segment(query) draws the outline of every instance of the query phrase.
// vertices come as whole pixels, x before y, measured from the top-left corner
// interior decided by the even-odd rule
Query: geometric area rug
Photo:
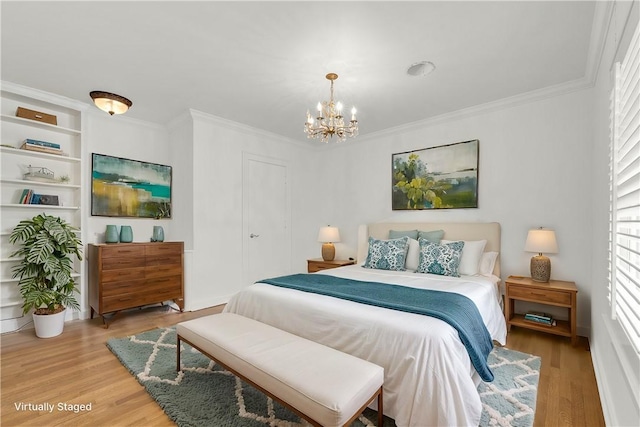
[[[107,346],[144,387],[169,417],[180,427],[214,426],[219,427],[256,427],[260,426],[291,427],[308,425],[305,421],[262,393],[221,368],[189,345],[184,342],[181,359],[183,370],[176,373],[176,343],[175,327],[155,329],[124,338],[108,339]],[[483,407],[480,426],[502,426],[529,427],[533,425],[540,365],[539,357],[496,346],[489,356],[488,362],[495,378],[492,383],[481,382],[478,388]],[[368,408],[352,425],[358,427],[375,425],[376,412]],[[392,419],[385,417],[384,427],[396,426]]]

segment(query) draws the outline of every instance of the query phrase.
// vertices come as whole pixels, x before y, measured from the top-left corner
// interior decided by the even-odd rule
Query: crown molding
[[[594,82],[584,77],[579,79],[520,94],[510,97],[450,112],[402,125],[363,135],[357,142],[370,139],[395,135],[401,132],[409,132],[426,127],[474,116],[502,110],[557,97],[563,95],[591,88]]]
[[[201,121],[208,122],[227,129],[253,136],[263,137],[264,138],[293,145],[297,148],[304,148],[304,145],[300,145],[300,141],[281,135],[247,125],[197,110],[189,109],[188,113],[194,121]]]
[[[15,83],[7,81],[0,81],[1,90],[18,95],[37,99],[41,101],[71,109],[73,110],[84,111],[88,110],[90,104],[73,99],[41,90],[25,86]]]

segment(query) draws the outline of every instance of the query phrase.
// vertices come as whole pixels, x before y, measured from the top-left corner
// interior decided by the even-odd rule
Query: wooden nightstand
[[[577,342],[576,328],[576,314],[577,288],[574,282],[567,281],[551,280],[547,283],[536,282],[527,277],[516,277],[510,276],[505,280],[506,292],[505,316],[508,332],[512,325],[558,335],[570,337],[573,345]],[[539,325],[525,321],[523,315],[514,313],[514,300],[526,301],[553,306],[566,307],[569,311],[568,320],[557,320],[557,326]]]
[[[355,260],[339,260],[325,261],[321,259],[308,259],[308,272],[311,273],[316,272],[322,270],[330,269],[355,264]]]

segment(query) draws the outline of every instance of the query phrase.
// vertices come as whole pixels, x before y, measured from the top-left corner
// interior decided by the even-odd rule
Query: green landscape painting
[[[449,209],[454,208],[478,208],[478,172],[479,140],[469,141],[434,147],[392,155],[392,210],[401,210]]]
[[[92,197],[91,214],[95,216],[154,218],[171,218],[171,200],[172,168],[169,166],[92,153]]]

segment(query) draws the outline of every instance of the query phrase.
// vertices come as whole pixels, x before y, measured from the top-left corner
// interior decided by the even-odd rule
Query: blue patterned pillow
[[[421,237],[419,240],[420,251],[419,258],[419,265],[416,272],[421,273],[429,273],[448,276],[459,277],[459,268],[464,242],[460,241],[443,244],[442,245],[433,243]]]
[[[369,237],[369,247],[367,257],[363,267],[366,268],[401,271],[405,271],[405,261],[409,245],[409,236],[396,239],[384,240],[380,240]]]

